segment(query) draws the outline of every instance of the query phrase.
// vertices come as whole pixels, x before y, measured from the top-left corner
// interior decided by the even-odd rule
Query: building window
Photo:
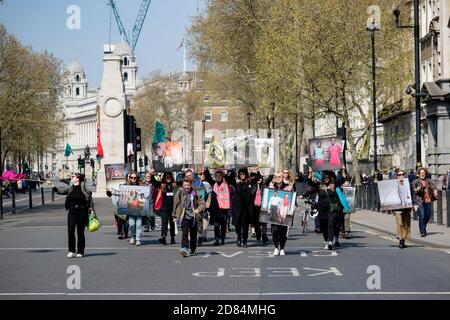
[[[76,96],[79,96],[80,94],[80,88],[76,88]]]
[[[204,96],[204,101],[209,101],[210,100],[210,96]]]
[[[225,96],[221,96],[220,100],[223,101],[227,101],[227,97]]]
[[[227,122],[228,120],[228,112],[221,112],[221,122]]]
[[[208,112],[210,111],[204,113],[204,117],[207,122],[211,122],[212,120],[212,112]]]
[[[75,77],[75,82],[80,82],[81,80],[80,76],[78,73]]]
[[[127,82],[128,80],[128,74],[126,71],[124,74],[124,82]]]
[[[210,144],[210,143],[212,139],[213,133],[212,135],[212,130],[205,130],[205,145]]]
[[[127,66],[129,65],[129,61],[128,57],[124,57],[123,63],[126,67]]]

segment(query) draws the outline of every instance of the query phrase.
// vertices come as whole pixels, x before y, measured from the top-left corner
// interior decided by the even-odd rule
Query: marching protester
[[[215,242],[214,246],[225,245],[225,241],[227,228],[227,222],[229,210],[231,209],[231,196],[235,183],[235,179],[234,174],[227,175],[225,180],[225,175],[223,171],[219,169],[214,173],[215,181],[211,176],[209,169],[204,170],[205,179],[212,187],[212,189],[208,199],[210,216],[210,223],[214,225]]]
[[[427,234],[426,228],[429,221],[433,212],[432,201],[436,200],[438,195],[437,189],[435,185],[430,178],[426,178],[429,174],[427,168],[419,168],[418,173],[419,177],[413,181],[412,186],[415,196],[415,207],[419,214],[419,228],[421,237],[425,237]]]
[[[186,177],[183,181],[182,189],[177,192],[174,198],[173,212],[172,215],[174,217],[173,221],[181,225],[182,233],[182,241],[180,253],[183,257],[194,254],[197,246],[197,239],[198,225],[201,220],[201,214],[205,209],[205,203],[202,196],[192,188],[192,179]],[[190,254],[188,251],[190,248]]]
[[[92,198],[92,193],[86,189],[85,182],[85,176],[79,173],[75,173],[71,175],[71,185],[67,188],[61,190],[53,185],[52,186],[53,191],[61,195],[67,195],[65,202],[65,209],[68,210],[68,252],[67,257],[72,258],[76,256],[78,258],[82,258],[85,252],[85,236],[84,231],[87,224],[88,223],[89,213],[94,210],[94,204]],[[76,245],[75,228],[76,228],[78,240]]]
[[[290,170],[286,168],[286,169],[283,170],[283,182],[291,187],[291,191],[295,191],[295,177]]]
[[[141,246],[142,223],[143,217],[136,215],[127,215],[128,227],[131,232],[131,238],[129,242],[132,245]],[[127,183],[124,185],[136,186],[140,185],[139,177],[136,171],[132,171],[127,174]],[[123,229],[124,227],[123,223],[127,223],[121,219],[122,221],[119,222],[118,228]],[[111,197],[113,194],[108,188],[106,191],[108,197]]]
[[[251,218],[250,204],[251,196],[251,183],[247,169],[243,168],[238,170],[238,179],[236,185],[236,189],[232,200],[233,212],[233,223],[236,229],[237,239],[237,246],[246,248],[247,244],[249,229],[250,222]]]
[[[396,220],[397,230],[397,237],[399,241],[399,248],[403,249],[407,247],[405,241],[410,238],[411,224],[411,208],[406,208],[408,209],[394,210]],[[396,173],[396,178],[401,179],[406,178],[405,171],[399,169]]]
[[[258,243],[262,242],[264,246],[268,240],[267,233],[267,223],[263,223],[259,222],[260,212],[261,212],[262,198],[265,186],[264,185],[264,180],[259,171],[251,173],[252,182],[250,196],[251,217],[252,223],[255,229],[256,237]]]
[[[173,176],[171,172],[165,172],[162,177],[161,181],[157,181],[154,176],[154,171],[151,171],[152,178],[151,179],[151,183],[159,190],[158,193],[157,198],[155,201],[155,206],[157,206],[160,201],[160,208],[157,210],[161,218],[161,237],[159,241],[162,245],[167,245],[167,240],[166,240],[168,229],[168,224],[170,227],[171,244],[175,244],[175,226],[172,215],[174,202],[174,193],[177,187],[176,183]]]
[[[150,186],[150,196],[149,200],[151,201],[150,204],[150,212],[148,216],[144,218],[144,232],[149,232],[150,227],[152,231],[155,230],[156,223],[153,208],[153,200],[156,199],[157,194],[157,190],[151,183],[152,176],[151,172],[147,170],[144,176],[144,180],[142,181],[142,185],[146,186]]]
[[[287,239],[288,227],[283,225],[272,224],[271,229],[273,241],[275,247],[273,255],[276,256],[284,256],[285,252],[284,250]],[[274,174],[273,179],[269,184],[269,188],[274,188],[272,189],[278,190],[291,191],[291,187],[283,181],[283,174],[280,170]]]
[[[318,202],[320,225],[324,240],[325,244],[324,250],[333,250],[333,241],[335,237],[335,232],[338,221],[338,216],[340,208],[342,205],[339,200],[338,194],[336,192],[336,188],[343,184],[346,179],[346,174],[345,165],[343,165],[342,179],[336,181],[334,172],[328,171],[323,171],[323,176],[321,182],[313,181],[312,178],[312,170],[310,167],[310,173],[308,181],[308,184],[318,190]]]

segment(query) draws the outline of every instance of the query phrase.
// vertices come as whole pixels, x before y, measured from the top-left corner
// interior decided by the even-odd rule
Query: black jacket
[[[70,209],[70,194],[73,190],[73,186],[69,186],[69,187],[62,189],[55,187],[53,189],[54,192],[61,195],[67,195],[65,202],[65,209],[68,210]],[[81,183],[81,190],[86,199],[87,205],[87,209],[90,210],[94,210],[94,204],[92,198],[92,192],[86,189],[85,185]]]
[[[308,178],[308,184],[317,190],[318,190],[318,204],[319,216],[318,214],[319,219],[326,219],[331,212],[331,204],[337,204],[340,209],[342,209],[342,204],[341,204],[337,193],[327,188],[327,189],[322,188],[319,182],[315,182]],[[335,188],[340,187],[347,179],[343,177],[335,182]]]

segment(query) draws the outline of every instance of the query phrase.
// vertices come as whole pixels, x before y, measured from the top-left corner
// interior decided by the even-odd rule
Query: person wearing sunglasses
[[[426,228],[429,221],[433,212],[432,202],[436,200],[438,196],[438,192],[436,187],[434,183],[429,177],[429,171],[425,168],[419,168],[417,172],[418,172],[418,178],[412,182],[412,186],[415,196],[415,208],[419,213],[419,230],[422,238],[428,234]]]
[[[68,252],[67,257],[71,258],[75,257],[82,258],[85,252],[85,236],[84,232],[88,222],[89,212],[94,211],[94,204],[92,198],[92,192],[86,189],[85,182],[85,175],[78,173],[71,174],[70,187],[63,189],[59,189],[53,185],[52,186],[53,191],[61,195],[67,195],[65,202],[65,207],[68,212]],[[78,238],[76,243],[75,228],[77,233]]]
[[[272,224],[271,229],[273,241],[275,247],[273,255],[276,256],[285,256],[285,250],[284,252],[285,245],[287,241],[288,227],[283,225]],[[269,188],[277,190],[292,191],[290,185],[285,183],[283,177],[283,171],[279,171],[274,174],[273,179],[269,184]]]
[[[151,183],[152,175],[155,173],[153,172],[149,170],[148,169],[145,173],[144,180],[142,181],[142,185],[149,186],[150,188],[150,195],[151,195],[149,200],[151,201],[156,198],[157,190]],[[153,201],[150,204],[151,211],[149,215],[144,219],[144,232],[149,232],[150,228],[153,232],[155,230],[156,224],[154,212],[152,209],[153,205]]]
[[[399,248],[403,249],[407,247],[405,243],[406,240],[409,239],[411,230],[411,208],[406,208],[408,209],[394,210],[396,221],[397,238],[399,241]],[[402,193],[399,189],[399,195],[402,200],[402,203],[406,202],[403,198],[410,197],[409,182],[408,178],[403,170],[397,170],[396,175],[396,179],[402,179],[406,185],[404,189],[407,191]]]
[[[128,215],[128,220],[129,228],[131,232],[131,238],[129,242],[130,242],[131,245],[141,246],[142,222],[143,218],[142,216],[136,216]],[[140,180],[138,175],[136,171],[131,171],[128,175],[128,180],[127,185],[136,186],[140,185]]]
[[[340,202],[336,189],[342,185],[347,180],[347,175],[345,165],[342,168],[340,179],[337,179],[335,173],[331,171],[322,171],[322,178],[321,182],[312,180],[313,174],[312,168],[309,169],[309,173],[308,184],[315,189],[318,190],[318,216],[320,223],[320,230],[323,235],[325,245],[324,250],[333,250],[333,240],[335,240],[335,234],[338,229],[339,231],[339,212],[342,211],[342,205]],[[339,246],[338,240],[335,244],[336,247]]]

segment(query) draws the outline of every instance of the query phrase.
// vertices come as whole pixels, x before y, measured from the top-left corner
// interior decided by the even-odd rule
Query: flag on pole
[[[73,155],[73,152],[69,143],[67,143],[65,149],[64,155],[65,157],[69,157],[72,153]]]
[[[154,143],[156,144],[161,142],[165,142],[166,138],[166,133],[163,124],[158,121],[157,120],[155,127],[154,133],[153,142]]]
[[[178,52],[184,45],[184,43],[185,39],[183,38],[180,44],[177,48],[176,51]]]
[[[97,154],[98,158],[102,158],[104,157],[104,153],[101,141],[101,137],[100,122],[100,118],[98,115],[97,120]]]

